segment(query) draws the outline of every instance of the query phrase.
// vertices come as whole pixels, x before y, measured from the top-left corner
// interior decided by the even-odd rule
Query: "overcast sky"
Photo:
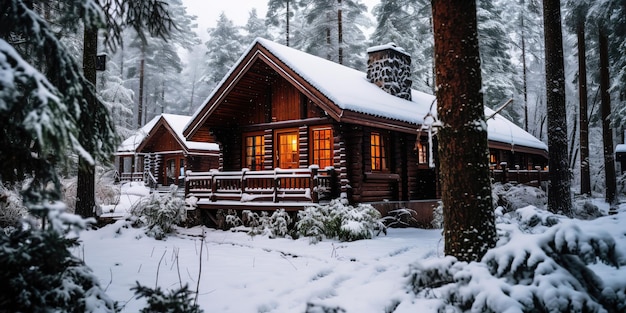
[[[197,16],[198,27],[197,31],[200,37],[203,41],[207,41],[207,28],[215,26],[221,12],[225,13],[227,17],[233,21],[235,25],[244,26],[248,20],[249,14],[253,7],[257,9],[257,15],[262,18],[265,18],[268,0],[182,0],[187,8],[188,14]],[[362,0],[361,2],[366,4],[368,8],[368,12],[371,12],[372,7],[380,0]]]

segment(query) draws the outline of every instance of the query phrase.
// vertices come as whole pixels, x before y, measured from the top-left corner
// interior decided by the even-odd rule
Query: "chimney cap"
[[[387,50],[390,49],[398,52],[410,57],[409,53],[406,52],[404,48],[399,47],[394,43],[393,42],[389,42],[389,43],[381,45],[371,47],[366,50],[368,54],[370,53]]]

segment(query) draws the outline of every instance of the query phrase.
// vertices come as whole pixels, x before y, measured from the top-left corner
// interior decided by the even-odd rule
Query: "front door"
[[[278,144],[276,148],[277,167],[285,169],[299,168],[299,140],[298,131],[286,131],[277,133],[277,139],[276,141]]]

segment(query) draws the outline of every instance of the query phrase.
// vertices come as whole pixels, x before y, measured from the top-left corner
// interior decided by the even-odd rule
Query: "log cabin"
[[[186,116],[170,114],[161,114],[150,121],[131,136],[122,142],[118,148],[115,157],[116,179],[120,181],[143,181],[154,187],[163,186],[168,186],[172,184],[184,186],[184,176],[187,170],[199,171],[206,168],[219,168],[220,149],[216,143],[188,141],[182,134],[184,128],[190,120],[190,116]]]
[[[262,209],[271,208],[297,209],[338,197],[345,198],[352,203],[395,204],[399,206],[418,207],[423,203],[431,204],[439,196],[437,168],[436,107],[435,96],[411,89],[410,73],[411,57],[402,49],[390,44],[368,48],[368,66],[366,73],[257,37],[194,115],[183,133],[187,140],[199,142],[216,142],[220,144],[223,160],[219,168],[206,168],[200,173],[190,172],[187,177],[186,194],[199,198],[198,207],[203,209],[232,208]],[[547,163],[547,145],[492,110],[486,108],[490,155],[495,170],[500,164],[517,165],[518,169],[541,171]]]

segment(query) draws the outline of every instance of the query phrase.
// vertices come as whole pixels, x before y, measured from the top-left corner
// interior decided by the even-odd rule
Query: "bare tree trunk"
[[[600,71],[601,108],[602,116],[603,141],[604,151],[605,179],[605,185],[606,189],[605,194],[606,202],[612,205],[616,202],[616,178],[614,157],[613,140],[611,125],[611,105],[609,88],[610,88],[609,72],[608,39],[604,29],[600,28],[599,39]]]
[[[455,256],[458,260],[469,261],[479,261],[489,248],[495,246],[496,234],[489,173],[487,132],[485,124],[478,40],[477,33],[476,4],[474,0],[439,0],[432,2],[434,32],[438,111],[438,115],[443,125],[438,134],[442,195],[444,218],[445,254]]]
[[[521,19],[521,43],[522,55],[523,77],[523,82],[524,104],[524,130],[528,132],[528,102],[527,81],[527,77],[526,54],[525,40],[524,29],[524,17],[522,12]]]
[[[551,212],[572,215],[572,204],[570,192],[571,181],[568,160],[567,118],[565,104],[565,84],[560,6],[560,0],[543,0],[545,49],[547,106],[548,126],[549,168],[549,174],[550,182],[548,192],[548,208]]]
[[[92,164],[79,154],[78,161],[77,189],[75,214],[85,217],[93,217],[95,205],[95,164]],[[97,36],[98,32],[97,28],[89,27],[85,27],[84,32],[83,61],[83,73],[85,77],[92,85],[94,93],[84,90],[83,93],[85,99],[91,107],[95,106],[95,92],[97,75],[96,70],[97,42]],[[79,143],[88,151],[92,151],[93,144],[90,140],[92,136],[91,135],[90,127],[84,127],[79,134]],[[90,112],[81,112],[79,119],[81,125],[86,125],[89,121],[89,116]]]
[[[579,103],[580,145],[580,172],[581,180],[580,193],[583,195],[591,196],[590,166],[589,161],[589,131],[587,93],[586,52],[585,31],[585,17],[580,15],[577,26],[579,73],[578,83],[579,91]]]
[[[338,0],[338,62],[339,64],[343,64],[343,32],[342,27],[343,29],[342,20],[342,1]]]
[[[143,126],[143,117],[144,85],[144,79],[145,57],[145,43],[142,43],[141,49],[141,53],[139,79],[139,94],[138,98],[137,121],[137,129]]]
[[[286,46],[290,47],[289,46],[289,42],[290,22],[290,1],[288,0],[286,2]]]

